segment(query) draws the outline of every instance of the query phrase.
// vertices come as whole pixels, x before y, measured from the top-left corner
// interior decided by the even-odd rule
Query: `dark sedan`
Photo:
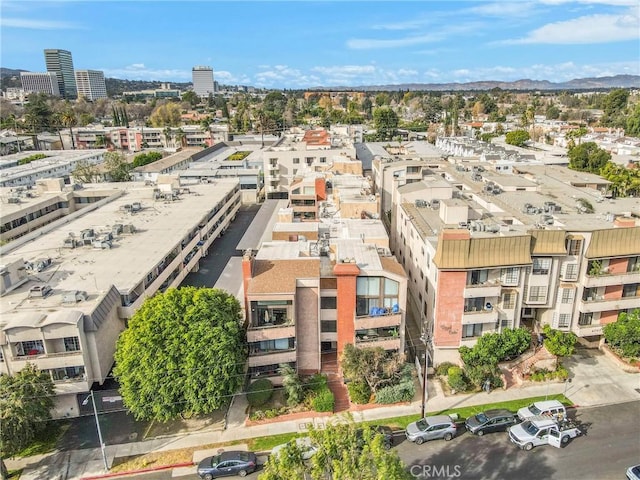
[[[517,423],[517,418],[513,413],[505,409],[495,409],[493,410],[488,410],[469,417],[465,422],[466,429],[473,434],[480,436],[486,433],[490,433],[504,431],[509,427]]]
[[[253,452],[239,451],[228,451],[215,456],[207,457],[199,463],[197,472],[201,479],[208,480],[224,476],[237,475],[243,477],[250,473],[254,472],[257,466],[257,460],[256,456]]]

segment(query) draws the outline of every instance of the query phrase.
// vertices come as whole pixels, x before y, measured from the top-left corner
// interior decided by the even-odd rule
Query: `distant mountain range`
[[[640,75],[614,75],[616,76],[596,77],[575,79],[565,82],[553,82],[545,80],[538,80],[524,79],[510,82],[500,81],[481,81],[461,83],[412,83],[388,85],[378,85],[318,87],[310,88],[305,90],[335,90],[383,91],[398,90],[429,91],[471,91],[475,90],[486,91],[494,89],[531,91],[544,90],[605,90],[615,88],[640,88]],[[106,78],[109,94],[116,94],[126,91],[132,91],[153,88],[159,88],[162,83],[169,83],[178,88],[184,88],[190,85],[190,82],[176,82],[144,81]],[[20,74],[23,70],[0,67],[0,78],[4,79],[2,86],[14,86],[5,80],[15,76],[18,83]]]

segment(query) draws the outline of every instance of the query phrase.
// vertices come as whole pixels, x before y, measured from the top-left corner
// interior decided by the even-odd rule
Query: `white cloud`
[[[640,16],[637,9],[629,9],[626,13],[617,15],[611,14],[597,14],[575,18],[570,20],[550,23],[530,32],[527,36],[519,39],[508,40],[500,43],[509,44],[591,44],[633,40],[640,38]]]
[[[569,3],[576,4],[576,3],[583,4],[594,4],[616,6],[637,6],[638,4],[637,0],[538,0],[541,4],[554,5],[561,5]]]
[[[38,30],[49,30],[72,29],[82,29],[83,27],[77,24],[70,22],[47,20],[42,20],[18,18],[0,18],[0,26],[3,28],[14,28]]]
[[[106,77],[134,80],[165,81],[191,81],[191,71],[175,69],[160,69],[148,68],[142,63],[135,63],[133,64],[119,68],[104,68],[103,70]]]
[[[524,2],[518,1],[516,2],[505,2],[483,3],[465,10],[464,13],[468,13],[478,15],[496,17],[531,17],[536,5],[532,2]]]

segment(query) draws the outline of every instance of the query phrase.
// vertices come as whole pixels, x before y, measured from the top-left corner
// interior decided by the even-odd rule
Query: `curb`
[[[153,467],[142,469],[123,472],[111,473],[106,473],[102,475],[97,475],[85,477],[82,477],[81,480],[92,480],[109,478],[113,478],[132,475],[152,472],[159,471],[176,468],[193,466],[195,464],[192,462],[185,462],[183,463],[168,465]]]

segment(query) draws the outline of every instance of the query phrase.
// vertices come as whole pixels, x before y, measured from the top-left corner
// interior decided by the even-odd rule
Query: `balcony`
[[[635,272],[626,272],[613,274],[605,273],[598,275],[591,276],[587,275],[584,280],[584,286],[587,288],[592,287],[596,287],[634,283],[640,283],[640,270]]]
[[[494,323],[498,321],[498,310],[494,307],[490,309],[481,309],[473,311],[465,311],[462,316],[462,324],[465,325],[469,324],[490,323]]]
[[[585,313],[589,313],[607,311],[623,310],[628,309],[637,308],[640,302],[640,297],[635,296],[631,297],[624,297],[611,299],[607,299],[601,296],[596,296],[594,297],[589,297],[585,300],[580,300],[579,310]]]
[[[250,343],[267,340],[274,340],[284,338],[295,337],[295,325],[285,324],[279,325],[263,325],[259,327],[251,326],[247,332],[247,342]]]
[[[463,292],[463,298],[494,297],[499,297],[501,293],[501,289],[502,287],[499,281],[497,280],[476,285],[467,285]]]
[[[281,352],[266,352],[261,355],[249,356],[249,367],[253,367],[276,364],[287,363],[296,361],[296,350],[289,350]]]
[[[574,332],[580,337],[587,337],[591,336],[602,335],[603,331],[603,325],[588,325],[582,326],[578,325]]]
[[[400,350],[400,337],[383,336],[373,337],[366,336],[360,337],[356,336],[356,345],[360,347],[373,347],[371,348],[381,347],[385,350]]]
[[[400,325],[402,317],[401,313],[391,313],[382,315],[357,317],[355,323],[356,329],[373,329],[383,327],[396,327]]]

